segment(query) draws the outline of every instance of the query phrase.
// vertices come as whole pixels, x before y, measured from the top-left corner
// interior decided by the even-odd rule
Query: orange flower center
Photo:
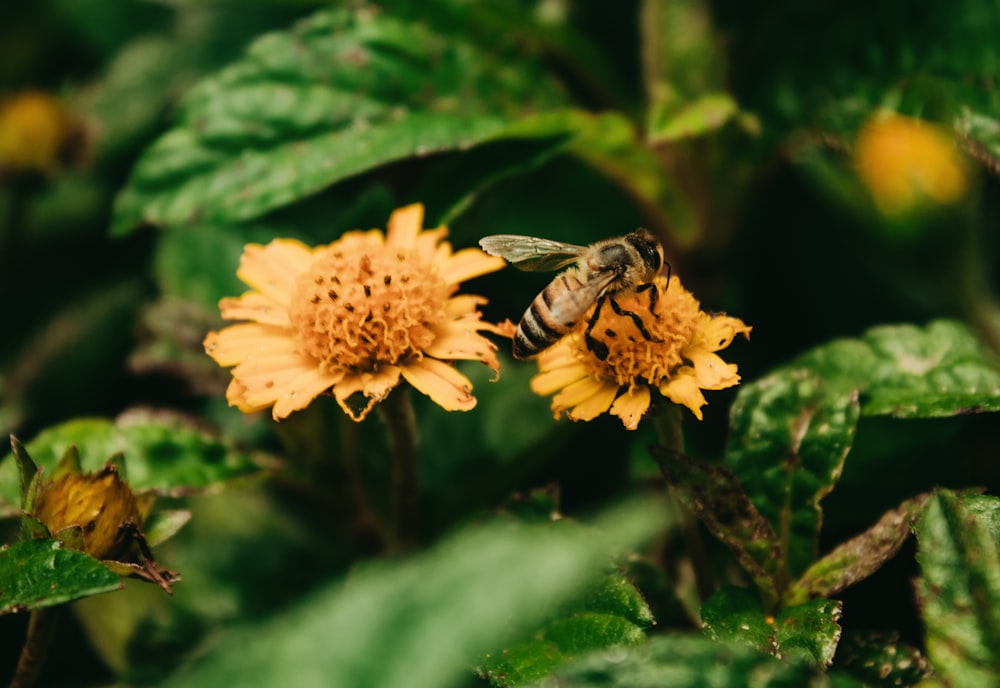
[[[381,364],[391,365],[431,344],[435,338],[434,327],[445,318],[444,306],[449,295],[448,287],[435,266],[426,264],[412,250],[386,247],[356,236],[347,236],[317,254],[309,270],[298,277],[289,312],[291,324],[298,333],[305,352],[319,361],[326,370],[372,371]]]
[[[572,335],[579,360],[584,364],[591,376],[603,380],[614,380],[619,386],[632,385],[643,380],[650,384],[658,384],[661,380],[669,378],[682,363],[682,352],[689,343],[698,326],[699,303],[681,284],[678,278],[672,278],[668,289],[666,278],[661,276],[656,279],[652,288],[644,292],[615,297],[616,302],[625,315],[618,315],[608,302],[602,308],[601,314],[592,331],[592,337],[606,345],[609,353],[603,361],[587,347],[582,332],[593,313],[592,307],[583,320],[582,328]],[[659,295],[655,307],[651,310],[651,294],[656,289]],[[634,314],[642,323],[645,333],[638,326],[630,314]]]

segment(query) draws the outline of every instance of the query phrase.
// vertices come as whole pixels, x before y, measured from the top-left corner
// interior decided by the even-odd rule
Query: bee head
[[[640,229],[625,236],[626,241],[637,250],[644,262],[650,275],[654,275],[658,273],[663,265],[664,261],[663,249],[659,242],[653,234],[645,229]]]

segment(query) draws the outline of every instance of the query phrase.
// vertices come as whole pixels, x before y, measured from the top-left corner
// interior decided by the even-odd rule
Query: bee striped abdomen
[[[515,357],[521,359],[533,356],[552,345],[573,328],[580,320],[587,308],[592,304],[593,300],[585,297],[577,298],[583,285],[579,279],[576,271],[569,271],[558,276],[537,296],[522,317],[513,340],[513,353]]]

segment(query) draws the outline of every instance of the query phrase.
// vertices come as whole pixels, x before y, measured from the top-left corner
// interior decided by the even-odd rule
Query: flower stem
[[[37,608],[31,612],[29,620],[26,639],[12,680],[9,688],[31,688],[35,685],[43,667],[55,630],[59,607]]]
[[[383,552],[387,547],[383,525],[378,514],[371,503],[359,460],[359,433],[357,424],[341,413],[340,452],[346,492],[351,503],[354,516],[355,539],[361,547],[362,554],[375,554]]]
[[[330,532],[345,538],[355,556],[368,557],[384,553],[388,545],[380,517],[371,502],[359,462],[359,433],[357,423],[349,419],[331,399],[321,399],[277,426],[276,431],[284,447],[284,453],[295,461],[290,470],[279,472],[274,483],[284,491],[291,491],[296,508],[313,508],[331,523]]]
[[[392,457],[391,486],[392,521],[395,546],[397,550],[406,551],[414,549],[418,543],[419,487],[419,464],[417,446],[417,429],[415,416],[408,387],[400,384],[377,408],[389,431],[389,444]]]
[[[668,508],[678,524],[681,536],[695,575],[695,582],[699,598],[702,602],[714,593],[716,586],[702,539],[698,522],[690,510],[685,507],[679,493],[682,488],[678,485],[668,484]],[[663,404],[659,413],[654,416],[654,423],[660,444],[666,451],[668,455],[680,455],[684,453],[681,407],[671,403]]]

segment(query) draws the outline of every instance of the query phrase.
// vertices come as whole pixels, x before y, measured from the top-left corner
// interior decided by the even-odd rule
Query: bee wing
[[[576,312],[582,315],[590,305],[598,300],[615,278],[615,274],[610,272],[596,275],[594,279],[588,281],[573,289],[569,289],[561,292],[548,304],[551,313],[557,313]]]
[[[518,269],[526,271],[554,271],[576,262],[588,247],[528,236],[512,235],[492,235],[482,238],[479,242],[482,249],[490,255],[502,257]]]

